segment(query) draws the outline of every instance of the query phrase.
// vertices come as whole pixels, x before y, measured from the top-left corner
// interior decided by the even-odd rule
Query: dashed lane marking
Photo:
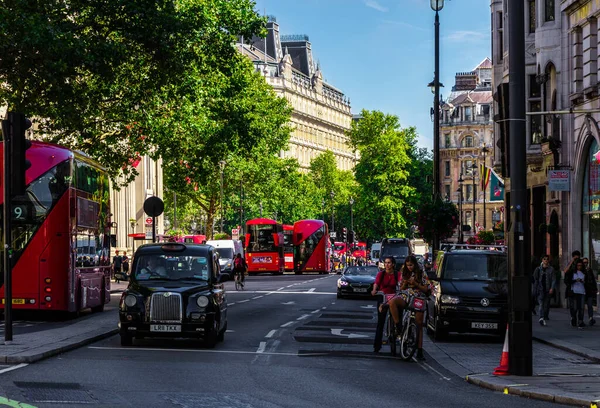
[[[22,363],[17,365],[5,368],[0,370],[0,374],[1,374],[18,369],[28,366],[28,363]]]
[[[319,313],[321,310],[322,309],[319,309],[312,311],[311,314]]]
[[[269,331],[265,337],[266,338],[272,338],[277,331],[276,330],[272,330],[270,331]]]
[[[292,321],[289,321],[291,322],[288,322],[284,324],[283,324],[279,327],[283,327],[282,328],[290,326],[294,324],[296,322]]]
[[[259,353],[264,353],[266,346],[266,342],[261,342],[260,341],[259,346],[256,352]]]
[[[261,297],[265,297],[262,295],[260,295],[252,298],[253,300],[263,298]]]
[[[296,319],[297,320],[303,320],[311,316],[308,314],[304,314],[306,315],[303,315]]]
[[[249,301],[249,299],[244,299],[246,300],[241,300],[237,302],[239,303],[244,303]]]
[[[312,288],[310,289],[306,292],[310,292],[311,293],[315,291],[316,289],[317,288]]]

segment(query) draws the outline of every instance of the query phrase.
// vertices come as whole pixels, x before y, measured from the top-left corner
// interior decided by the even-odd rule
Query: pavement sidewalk
[[[118,333],[118,309],[114,309],[95,314],[85,318],[79,318],[67,323],[63,326],[47,330],[21,334],[14,334],[12,344],[0,343],[0,364],[10,364],[31,363],[72,350]],[[117,294],[122,292],[127,288],[128,282],[117,283],[113,281],[111,285],[111,294]]]
[[[598,325],[581,329],[570,327],[570,316],[567,309],[551,309],[547,327],[539,325],[537,317],[533,318],[532,333],[534,339],[533,348],[533,377],[511,376],[493,376],[493,371],[499,364],[504,343],[474,342],[468,343],[450,340],[443,343],[435,343],[426,338],[424,347],[430,356],[447,369],[471,383],[490,389],[530,398],[577,406],[596,407],[600,405],[600,329]]]

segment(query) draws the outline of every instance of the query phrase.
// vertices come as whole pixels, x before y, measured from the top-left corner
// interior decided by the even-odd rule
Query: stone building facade
[[[525,238],[534,262],[543,254],[548,254],[560,264],[570,250],[566,246],[581,247],[581,238],[577,239],[568,232],[577,231],[570,220],[570,196],[569,192],[551,191],[548,180],[549,170],[572,170],[573,162],[569,140],[573,136],[570,127],[571,115],[544,114],[530,115],[536,112],[558,111],[571,108],[568,74],[569,60],[565,58],[568,53],[566,41],[569,29],[565,25],[565,18],[561,17],[561,2],[550,0],[527,0],[524,25],[525,29],[526,97],[527,120],[526,133],[527,187],[528,191],[530,235]],[[506,177],[506,208],[510,208],[510,182],[503,160],[508,161],[509,148],[505,142],[508,123],[501,121],[509,116],[500,101],[507,99],[510,50],[509,45],[508,0],[491,0],[492,40],[492,60],[493,70],[492,85],[496,109],[494,167]]]
[[[462,225],[469,226],[471,230],[464,233],[465,238],[473,234],[480,228],[491,229],[495,221],[500,221],[503,202],[491,202],[489,190],[481,191],[480,164],[492,167],[492,146],[494,138],[493,119],[493,106],[491,86],[492,68],[490,59],[486,58],[472,71],[460,72],[455,75],[455,83],[449,96],[441,105],[442,111],[440,125],[440,180],[442,196],[457,204],[461,210]]]
[[[312,46],[307,35],[280,35],[279,26],[274,18],[270,17],[267,24],[268,34],[265,39],[255,37],[248,43],[242,38],[237,45],[238,50],[252,60],[257,70],[262,73],[278,95],[287,99],[293,108],[291,121],[293,130],[289,143],[288,150],[280,153],[281,157],[293,157],[297,159],[304,170],[309,168],[311,160],[327,150],[333,151],[339,170],[352,170],[359,156],[347,144],[346,132],[350,129],[352,117],[349,99],[338,89],[324,81],[319,65],[315,63],[312,54]]]

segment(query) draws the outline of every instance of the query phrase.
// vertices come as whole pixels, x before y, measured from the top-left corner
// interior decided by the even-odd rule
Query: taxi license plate
[[[484,323],[472,322],[471,324],[471,328],[480,329],[496,329],[498,328],[498,324],[496,323]]]
[[[25,299],[12,299],[12,304],[25,304]],[[2,302],[2,304],[5,304],[5,300],[3,297]]]
[[[150,330],[152,332],[181,332],[181,326],[179,325],[151,325]]]
[[[367,292],[367,288],[355,288],[354,291],[355,292],[365,293]]]

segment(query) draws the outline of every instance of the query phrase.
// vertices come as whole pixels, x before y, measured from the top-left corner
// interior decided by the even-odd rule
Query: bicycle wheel
[[[388,342],[390,346],[391,355],[396,357],[397,353],[397,335],[395,326],[394,321],[390,313],[388,311],[387,320],[387,334]]]
[[[402,338],[400,346],[400,353],[402,358],[407,361],[411,359],[416,351],[417,347],[418,328],[414,320],[412,317],[409,323],[403,330]]]
[[[241,284],[239,275],[238,274],[235,278],[235,288],[237,292],[243,288]]]

